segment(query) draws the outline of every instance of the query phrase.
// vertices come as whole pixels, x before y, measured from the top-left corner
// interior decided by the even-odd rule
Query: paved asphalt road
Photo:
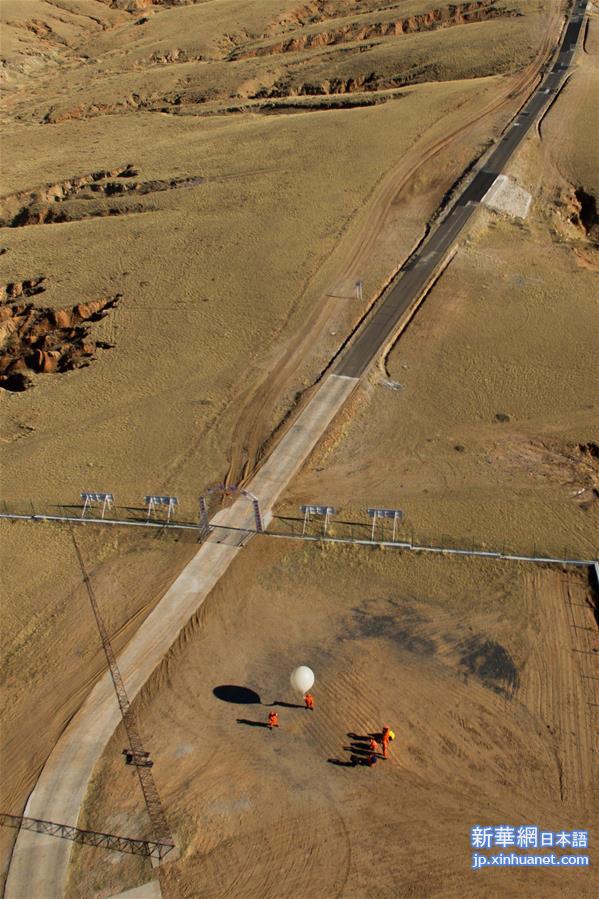
[[[542,111],[560,88],[569,69],[583,23],[587,0],[576,0],[554,64],[530,99],[507,129],[499,143],[482,168],[458,198],[451,211],[431,236],[402,268],[382,301],[376,306],[333,369],[335,374],[359,378],[378,353],[392,337],[403,315],[413,302],[421,295],[450,248],[497,177],[501,172]]]

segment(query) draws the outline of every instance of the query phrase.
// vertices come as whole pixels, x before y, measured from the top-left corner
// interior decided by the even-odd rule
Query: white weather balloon
[[[293,688],[303,694],[310,690],[314,683],[315,678],[312,670],[306,666],[300,666],[291,673],[291,684]]]

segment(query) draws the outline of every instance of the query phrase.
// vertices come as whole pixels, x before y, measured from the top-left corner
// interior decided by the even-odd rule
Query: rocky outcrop
[[[194,187],[205,180],[200,176],[146,181],[134,180],[139,173],[130,163],[127,167],[109,171],[101,171],[27,192],[23,192],[6,197],[0,203],[0,214],[4,213],[0,226],[13,228],[34,225],[78,221],[84,218],[112,216],[145,211],[141,205],[89,205],[69,203],[74,200],[100,200],[133,195],[140,196],[173,189]]]
[[[5,300],[0,306],[0,388],[15,392],[26,390],[34,384],[33,374],[45,374],[69,371],[89,364],[95,358],[97,350],[110,348],[111,344],[101,341],[91,340],[89,336],[92,325],[106,316],[118,305],[121,295],[110,297],[59,309],[35,307],[32,303],[16,303]],[[8,296],[13,285],[5,285],[4,294]],[[39,282],[44,279],[34,279],[23,284]]]
[[[129,164],[111,170],[101,170],[30,190],[22,191],[0,198],[0,227],[15,227],[19,225],[20,218],[26,215],[27,211],[35,206],[46,207],[74,196],[84,187],[107,178],[126,178],[134,176],[138,172]]]
[[[350,22],[318,32],[309,32],[268,45],[251,48],[240,48],[231,52],[229,59],[234,60],[284,53],[294,53],[340,43],[359,42],[374,38],[393,37],[433,30],[440,28],[487,20],[499,17],[521,15],[518,11],[496,6],[497,0],[475,0],[470,2],[433,9],[421,14],[395,20],[366,23],[362,21]]]

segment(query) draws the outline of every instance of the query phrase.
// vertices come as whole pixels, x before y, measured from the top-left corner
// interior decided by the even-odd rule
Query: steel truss
[[[0,813],[0,825],[29,830],[35,832],[63,838],[78,843],[154,858],[161,859],[174,848],[174,843],[170,841],[157,841],[138,839],[92,831],[85,830],[69,825],[38,819]]]

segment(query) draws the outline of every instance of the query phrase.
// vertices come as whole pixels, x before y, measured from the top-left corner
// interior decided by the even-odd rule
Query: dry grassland
[[[284,510],[296,510],[298,502],[327,502],[341,509],[341,516],[362,513],[367,506],[400,507],[406,511],[405,534],[468,545],[471,539],[488,546],[527,552],[536,549],[583,558],[596,558],[599,523],[599,463],[597,338],[599,315],[596,290],[599,250],[596,215],[586,209],[598,195],[596,143],[597,117],[593,104],[597,32],[594,21],[580,64],[541,125],[541,136],[530,136],[510,170],[533,195],[532,213],[525,222],[482,210],[467,239],[409,327],[346,413],[293,487]],[[402,386],[390,390],[388,379]]]
[[[1,190],[0,278],[6,305],[33,303],[47,315],[122,293],[118,306],[99,321],[87,320],[82,360],[90,365],[63,372],[24,371],[34,386],[20,393],[1,389],[0,493],[13,504],[31,497],[39,505],[76,501],[81,489],[109,489],[123,502],[137,504],[147,490],[179,494],[183,516],[195,515],[197,496],[205,486],[251,469],[263,443],[303,389],[312,383],[362,311],[349,297],[356,275],[365,281],[365,299],[372,297],[422,235],[424,225],[453,181],[498,131],[521,100],[504,100],[521,82],[521,70],[538,51],[558,4],[482,3],[480,10],[517,10],[522,16],[489,15],[486,19],[404,34],[361,37],[293,52],[243,57],[250,50],[348,26],[348,4],[325,2],[294,9],[290,2],[168,4],[104,3],[93,0],[31,1],[24,21],[22,3],[3,2],[6,97],[2,145],[6,181]],[[3,763],[13,773],[5,782],[1,808],[18,814],[58,734],[104,665],[67,531],[3,525],[0,585],[3,595],[5,673],[8,701],[3,734]],[[81,544],[118,649],[124,644],[193,551],[193,544],[84,531]],[[437,410],[425,371],[409,389],[422,392],[423,412],[404,445],[389,410],[406,399],[379,388],[381,409],[367,419],[380,446],[406,457],[436,432],[428,423]],[[487,419],[498,411],[531,417],[515,390],[511,409],[469,394],[468,450],[457,461],[482,454],[487,434],[513,434],[520,453],[522,432]],[[408,460],[411,493],[390,482],[413,519],[434,530],[438,507],[422,493],[440,489],[434,463],[417,471]],[[382,10],[374,2],[357,3],[359,27],[423,16],[436,5],[419,0]],[[290,501],[311,492],[344,501],[342,446],[328,458],[326,484],[306,474]],[[465,494],[475,484],[468,466],[446,507],[458,532],[475,507]],[[470,247],[511,264],[514,226],[498,221],[499,243],[487,248],[482,231]],[[588,440],[584,413],[572,420],[563,405],[557,439]],[[582,512],[580,496],[558,513],[584,535],[595,506]],[[352,497],[370,502],[378,488],[375,455],[366,479],[352,482]],[[138,876],[128,859],[96,876],[121,886]],[[306,344],[305,358],[264,389],[301,338]],[[478,498],[487,490],[494,521],[498,502],[485,465]],[[315,889],[334,889],[337,875],[327,865]],[[195,856],[181,870],[182,883],[193,892]],[[446,145],[447,138],[471,121],[474,106],[489,112]],[[116,830],[140,823],[133,796],[131,818],[113,819]],[[434,164],[414,174],[414,165],[438,144]],[[365,235],[384,222],[374,248],[364,255]],[[456,426],[446,419],[435,447],[442,446]],[[195,749],[181,770],[195,783]],[[268,865],[285,850],[280,843],[262,857]],[[581,287],[576,314],[591,315]],[[215,854],[214,884],[227,861]],[[40,278],[40,291],[29,296],[26,282]],[[392,369],[406,360],[396,351],[388,362]],[[542,244],[547,267],[556,247]],[[571,239],[558,250],[572,261]],[[444,471],[457,471],[451,450]],[[375,652],[374,682],[383,675]],[[2,831],[3,848],[9,848],[13,835]]]
[[[3,495],[12,500],[24,496],[18,472],[28,469],[27,491],[39,501],[72,500],[91,480],[132,502],[146,490],[175,491],[194,506],[199,490],[224,476],[240,395],[273,365],[273,355],[295,333],[324,290],[319,270],[385,171],[444,115],[458,123],[464,107],[480,90],[473,85],[450,84],[444,89],[424,87],[390,107],[286,118],[206,120],[199,129],[194,120],[136,114],[57,126],[43,131],[38,146],[52,180],[133,161],[141,182],[190,177],[206,179],[195,187],[160,191],[135,198],[136,215],[129,196],[110,202],[125,214],[101,217],[106,199],[81,199],[83,221],[14,228],[4,234],[8,251],[0,260],[4,280],[44,275],[48,289],[35,300],[44,306],[62,307],[122,292],[123,300],[93,331],[93,339],[115,344],[87,369],[36,378],[35,390],[2,396],[9,438],[19,438],[2,468]],[[21,134],[19,128],[3,142],[17,169]],[[31,170],[18,178],[22,186],[33,178]]]

